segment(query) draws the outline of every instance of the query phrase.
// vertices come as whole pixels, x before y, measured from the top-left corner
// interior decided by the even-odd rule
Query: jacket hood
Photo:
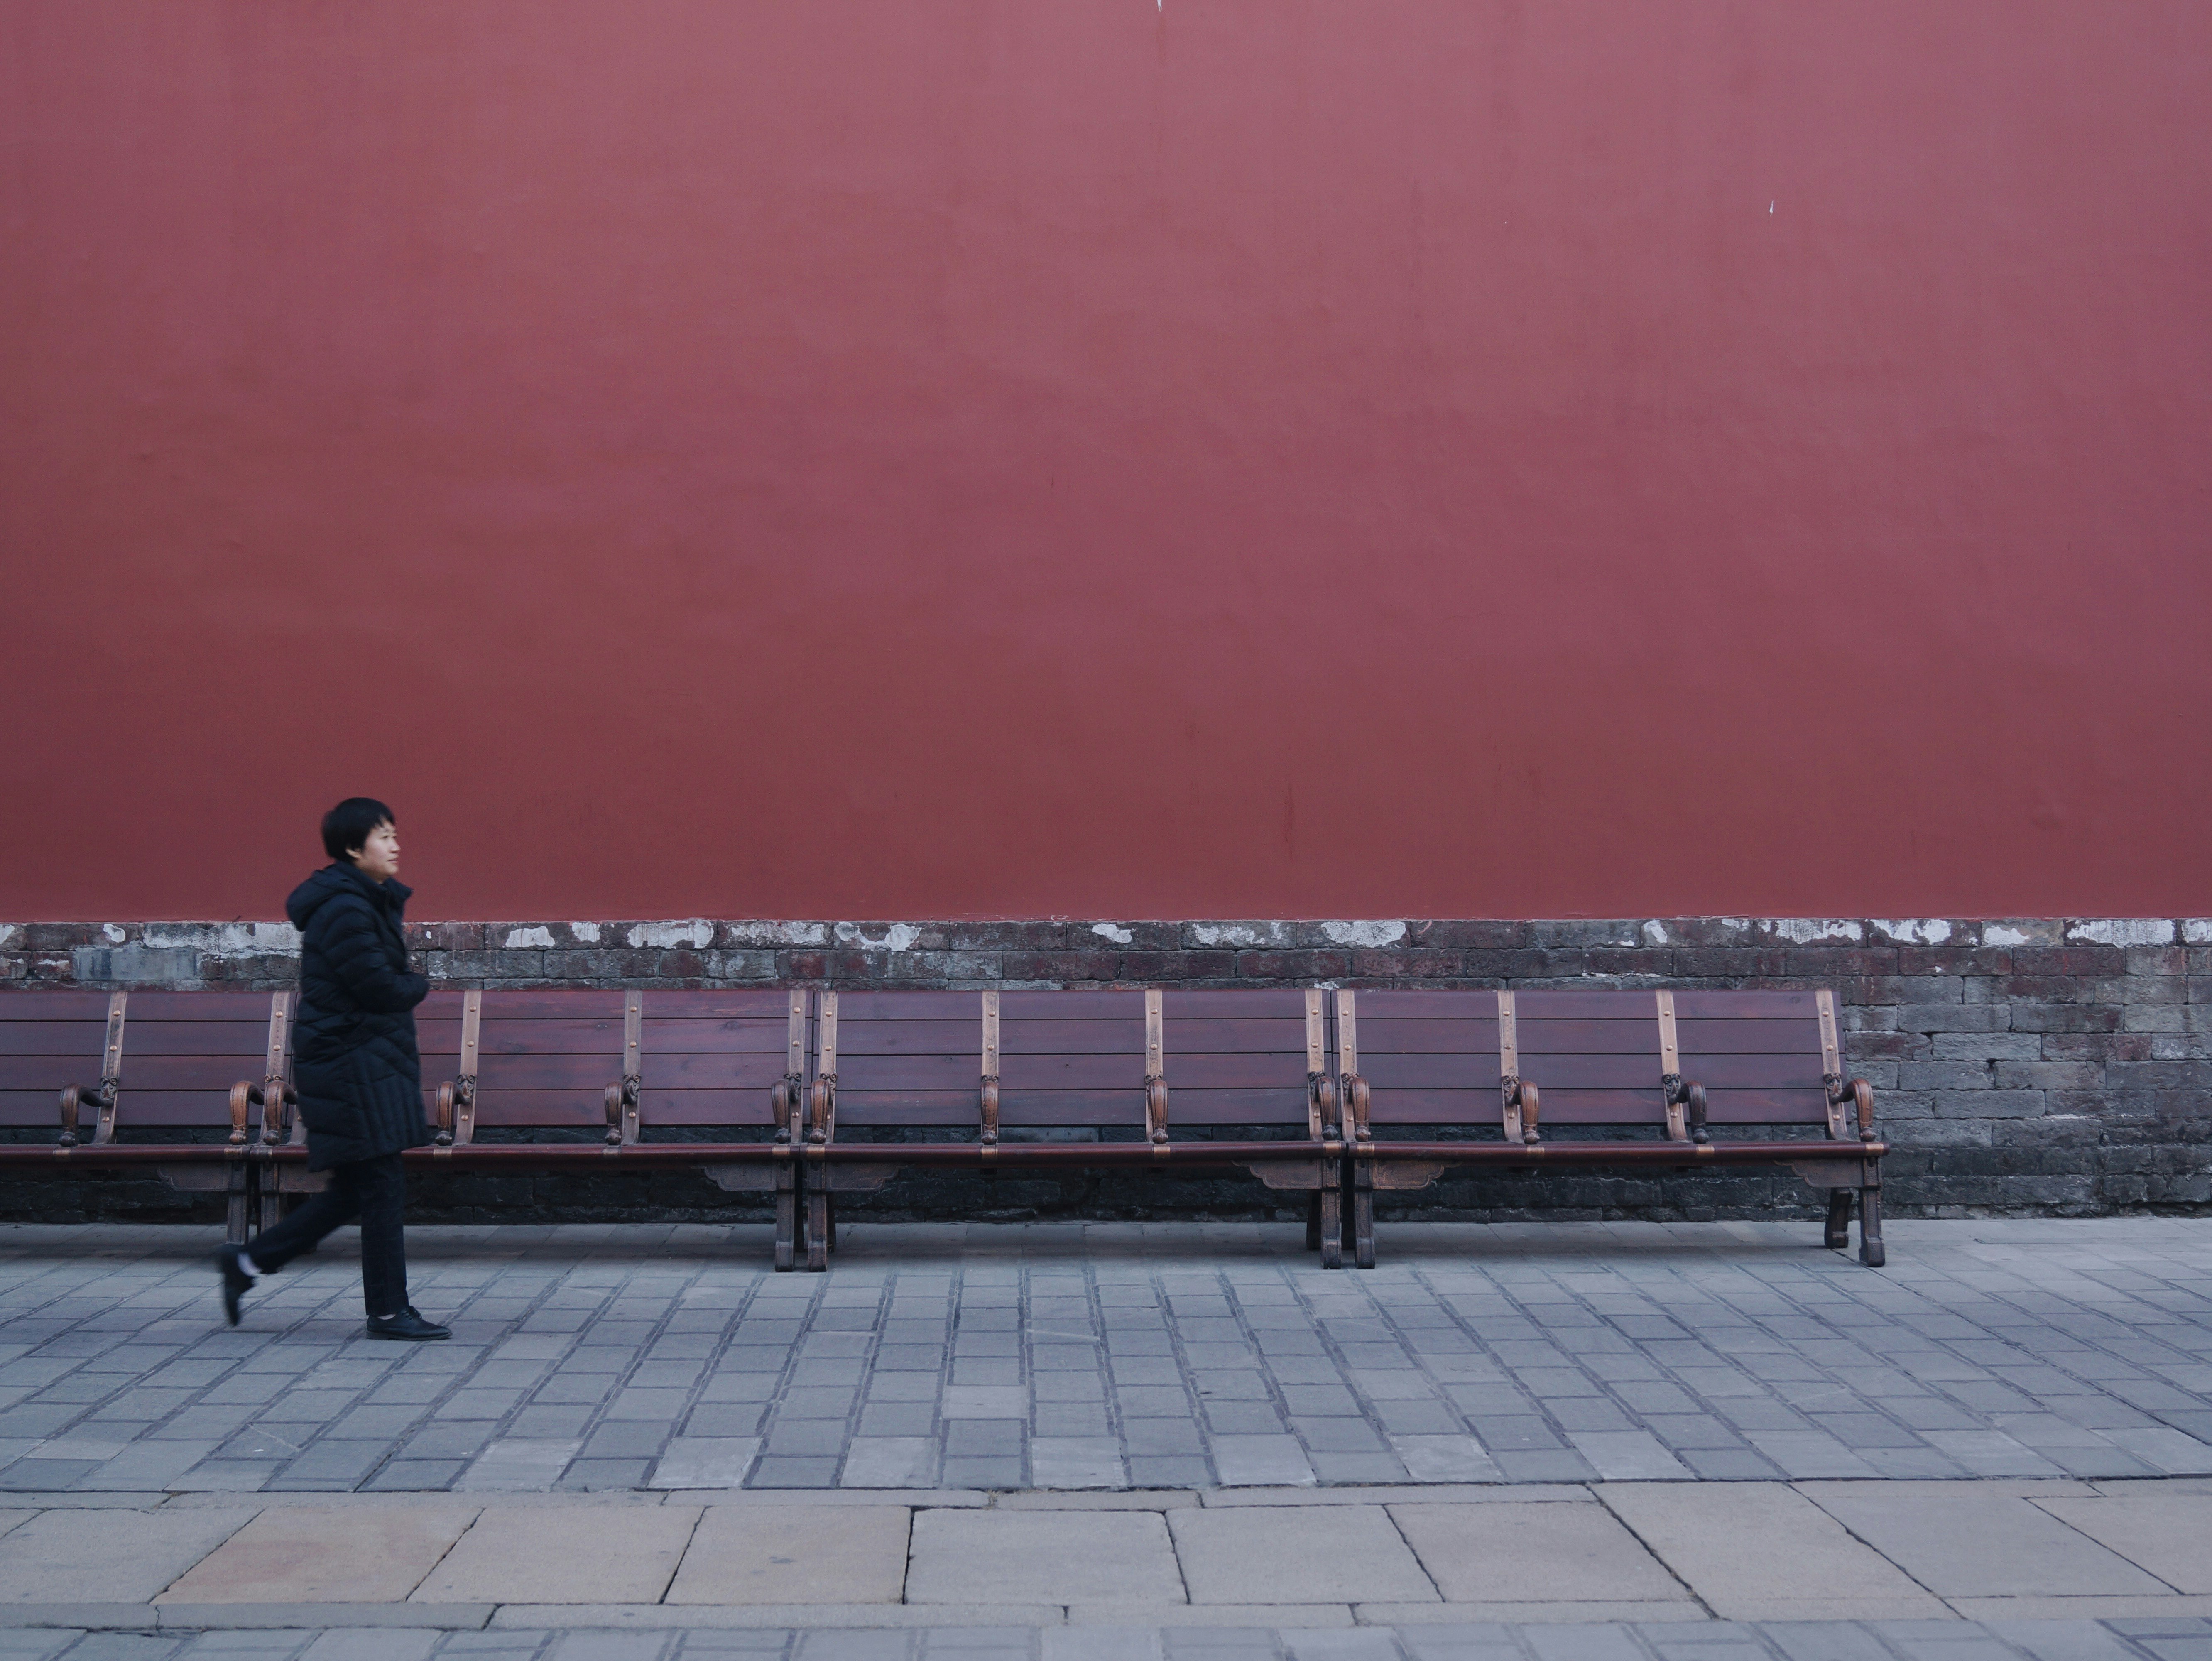
[[[295,927],[304,930],[313,913],[332,899],[346,893],[358,896],[392,911],[396,916],[412,891],[394,879],[379,885],[352,865],[334,863],[314,873],[288,897],[285,914]]]

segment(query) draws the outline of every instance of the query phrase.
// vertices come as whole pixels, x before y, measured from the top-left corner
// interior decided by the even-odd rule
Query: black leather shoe
[[[222,1294],[224,1311],[228,1324],[234,1327],[240,1323],[241,1296],[254,1285],[253,1279],[240,1266],[239,1260],[244,1254],[244,1248],[235,1244],[226,1244],[216,1253],[216,1263],[222,1277]]]
[[[366,1324],[366,1335],[370,1338],[416,1342],[444,1340],[451,1337],[451,1329],[426,1321],[410,1305],[401,1315],[386,1318],[370,1318]]]

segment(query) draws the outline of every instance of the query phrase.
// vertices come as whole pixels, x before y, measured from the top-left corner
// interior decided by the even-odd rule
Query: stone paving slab
[[[1942,1619],[1948,1612],[1933,1593],[1855,1535],[1806,1494],[1791,1488],[1762,1484],[1711,1484],[1692,1486],[1605,1484],[1596,1496],[1717,1615],[1732,1620]],[[2117,1502],[2124,1509],[2159,1503],[2147,1499]]]
[[[991,1626],[1408,1626],[1478,1621],[1513,1625],[1687,1622],[1711,1628],[1763,1606],[1803,1624],[1914,1617],[1966,1643],[1969,1621],[2191,1618],[2212,1613],[2212,1596],[2193,1591],[2212,1552],[2212,1497],[2153,1481],[2100,1485],[1995,1481],[1983,1483],[1602,1484],[1575,1499],[1212,1506],[1160,1502],[1155,1508],[994,1502],[981,1506],[824,1506],[803,1494],[715,1507],[641,1496],[622,1503],[531,1496],[465,1506],[445,1495],[270,1498],[251,1511],[185,1496],[134,1510],[106,1506],[46,1510],[0,1538],[0,1626],[282,1628],[393,1621],[426,1627]],[[2087,1507],[2102,1543],[2064,1520]]]
[[[416,1348],[363,1341],[349,1231],[256,1290],[240,1329],[220,1325],[207,1231],[103,1226],[0,1228],[0,1508],[36,1494],[627,1491],[1144,1489],[1670,1480],[2095,1479],[2212,1474],[2212,1219],[1899,1221],[1883,1271],[1819,1247],[1808,1224],[1395,1226],[1378,1270],[1322,1272],[1293,1227],[1244,1225],[853,1226],[828,1275],[769,1272],[763,1230],[696,1226],[419,1229],[409,1235],[417,1304],[455,1325],[454,1342]]]

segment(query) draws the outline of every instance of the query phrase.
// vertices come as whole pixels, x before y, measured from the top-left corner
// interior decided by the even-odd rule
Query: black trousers
[[[273,1273],[340,1226],[358,1220],[361,1229],[362,1271],[366,1311],[372,1318],[395,1315],[409,1308],[403,1236],[404,1181],[401,1156],[395,1154],[331,1166],[330,1186],[248,1243],[246,1250],[258,1269]]]

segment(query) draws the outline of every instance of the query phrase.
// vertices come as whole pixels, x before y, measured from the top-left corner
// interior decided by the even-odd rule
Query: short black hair
[[[380,824],[397,822],[391,808],[374,798],[353,797],[340,802],[324,816],[321,824],[321,836],[325,852],[333,861],[346,862],[364,848],[368,838]]]

